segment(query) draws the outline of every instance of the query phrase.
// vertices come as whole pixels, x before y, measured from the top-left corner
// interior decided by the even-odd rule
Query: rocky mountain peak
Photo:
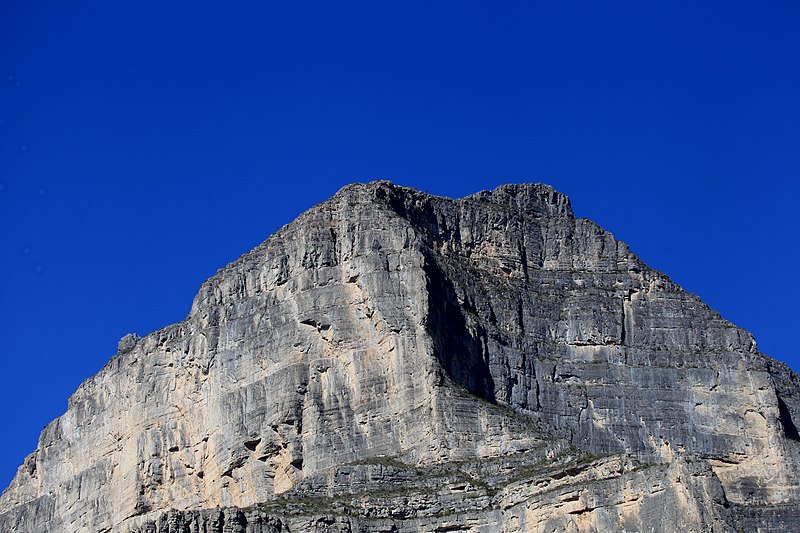
[[[753,338],[659,273],[651,270],[622,243],[591,221],[574,217],[568,198],[543,184],[505,185],[455,200],[380,181],[347,186],[327,201],[312,208],[202,284],[187,319],[142,337],[126,336],[108,364],[73,393],[66,413],[49,424],[0,500],[0,531],[64,531],[261,533],[291,531],[671,531],[800,530],[800,442],[800,379],[788,368],[757,352]]]
[[[480,202],[502,206],[520,211],[530,216],[543,217],[574,217],[569,198],[545,183],[503,184],[492,190],[481,191],[457,200],[433,195],[411,188],[397,185],[387,180],[378,180],[370,182],[350,184],[341,189],[330,201],[334,201],[340,197],[350,197],[362,201],[370,201],[374,199],[392,199],[396,202],[407,204],[442,201],[449,202]]]
[[[542,183],[527,183],[523,184],[510,184],[502,185],[490,191],[482,191],[466,197],[471,200],[490,202],[513,207],[532,216],[547,217],[574,217],[570,201],[567,196],[557,191],[550,186]]]

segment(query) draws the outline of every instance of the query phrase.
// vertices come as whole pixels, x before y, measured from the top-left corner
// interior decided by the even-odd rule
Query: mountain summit
[[[315,531],[505,531],[800,531],[800,376],[759,352],[753,339],[662,274],[650,269],[623,244],[590,220],[575,218],[568,198],[543,184],[506,185],[459,199],[437,197],[382,181],[347,186],[327,201],[307,211],[203,284],[185,320],[142,337],[127,335],[108,364],[73,393],[66,413],[49,424],[0,499],[0,531],[48,532],[249,533]]]

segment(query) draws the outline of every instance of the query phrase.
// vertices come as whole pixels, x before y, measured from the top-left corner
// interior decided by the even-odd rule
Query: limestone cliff
[[[143,337],[127,336],[110,362],[76,391],[65,414],[49,424],[0,500],[0,531],[48,532],[499,531],[800,531],[800,377],[757,351],[754,339],[637,258],[627,246],[589,220],[575,218],[568,199],[545,185],[508,185],[457,200],[436,197],[386,182],[351,185],[307,212],[203,284],[186,320]]]

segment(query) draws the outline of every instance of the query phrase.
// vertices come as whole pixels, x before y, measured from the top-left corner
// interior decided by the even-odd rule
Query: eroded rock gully
[[[141,338],[128,336],[115,357],[71,396],[67,412],[51,423],[0,499],[0,531],[204,532],[371,531],[799,531],[800,378],[783,365],[759,353],[751,334],[730,324],[698,299],[643,263],[621,242],[589,220],[575,218],[568,199],[546,185],[508,185],[453,201],[384,182],[351,185],[304,214],[203,284],[186,319]]]

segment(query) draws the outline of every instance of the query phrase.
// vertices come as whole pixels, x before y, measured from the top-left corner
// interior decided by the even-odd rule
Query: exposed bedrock
[[[753,338],[661,274],[648,268],[627,246],[589,220],[574,217],[568,198],[545,185],[508,185],[453,201],[384,182],[349,185],[326,202],[312,208],[203,284],[185,321],[141,337],[125,336],[115,357],[71,396],[67,412],[50,424],[0,500],[0,531],[266,532],[270,531],[649,531],[799,530],[800,379],[787,367],[759,353]]]

